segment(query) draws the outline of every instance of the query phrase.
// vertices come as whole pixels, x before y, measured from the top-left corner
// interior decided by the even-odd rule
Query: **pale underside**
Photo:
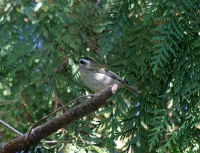
[[[121,82],[115,79],[114,79],[107,75],[102,73],[97,73],[90,71],[84,70],[84,72],[81,72],[81,78],[84,84],[88,87],[93,91],[96,92],[100,91],[108,87],[109,85],[116,84],[120,87],[124,86],[123,85]],[[92,78],[94,79],[91,79]]]

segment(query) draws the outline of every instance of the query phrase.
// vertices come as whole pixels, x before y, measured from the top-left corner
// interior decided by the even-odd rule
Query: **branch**
[[[47,118],[61,110],[67,106],[71,104],[79,99],[90,96],[92,95],[84,95],[86,96],[81,96],[73,100],[62,107],[57,110],[42,118],[40,120],[33,124],[28,134],[27,140],[27,144],[29,144],[29,138],[31,131],[33,128],[33,127],[46,118]]]
[[[15,133],[21,136],[24,135],[12,127],[11,126],[0,119],[0,123],[7,127],[7,128],[11,130]]]
[[[95,46],[94,43],[93,41],[93,43],[89,43],[89,45],[99,56],[101,53],[99,49],[99,47]]]
[[[59,99],[56,89],[54,85],[53,79],[53,75],[51,76],[52,80],[52,84],[54,88],[54,91],[56,99],[54,111],[56,111],[59,103],[59,101],[62,106],[63,107],[64,106],[61,100]],[[66,111],[68,110],[64,107],[65,111]]]
[[[32,130],[30,134],[29,141],[29,146],[26,142],[28,134],[29,133],[27,133],[22,136],[20,136],[15,139],[8,142],[2,144],[0,149],[1,153],[15,153],[15,152],[23,150],[31,145],[35,144],[40,142],[40,140],[50,135],[60,129],[64,127],[66,127],[73,122],[74,122],[83,117],[97,110],[108,102],[108,99],[114,94],[117,89],[117,84],[116,86],[115,84],[110,86],[104,90],[100,93],[95,95],[96,96],[92,98],[87,100],[83,103],[77,106],[66,112],[62,115],[54,117],[51,121],[49,121],[44,124],[39,126]]]

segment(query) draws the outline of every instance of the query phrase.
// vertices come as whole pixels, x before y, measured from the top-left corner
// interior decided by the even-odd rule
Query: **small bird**
[[[138,90],[133,87],[117,75],[106,68],[101,64],[92,58],[88,57],[81,59],[77,62],[79,64],[79,68],[81,76],[81,79],[85,85],[95,92],[98,92],[105,89],[106,88],[110,85],[115,84],[117,84],[119,88],[123,87],[126,88],[132,92],[137,95],[139,95]]]

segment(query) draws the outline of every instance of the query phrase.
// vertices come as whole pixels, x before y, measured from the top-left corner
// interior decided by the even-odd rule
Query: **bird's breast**
[[[81,72],[81,78],[84,84],[92,90],[92,91],[97,92],[102,90],[106,88],[110,85],[116,83],[116,81],[110,77],[103,73],[97,73],[90,71],[83,71],[85,72]]]

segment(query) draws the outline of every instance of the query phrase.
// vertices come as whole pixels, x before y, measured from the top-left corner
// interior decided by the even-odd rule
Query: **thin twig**
[[[87,141],[83,140],[83,139],[80,134],[79,132],[78,135],[80,137],[81,141],[87,144],[93,145],[93,144]]]
[[[44,142],[48,144],[59,143],[58,141],[52,141],[47,140]],[[63,141],[60,143],[71,143],[73,141]]]
[[[52,82],[53,87],[54,85],[54,91],[56,99],[54,111],[56,111],[59,103],[62,105],[63,108],[65,106],[64,105],[60,99],[59,98],[56,90],[54,84],[53,80],[53,76],[51,76]],[[67,110],[68,109],[64,108],[65,110],[66,112]]]
[[[58,106],[58,102],[56,98],[54,109],[54,113],[56,111]],[[66,108],[65,107],[65,109],[66,109]]]
[[[95,95],[91,94],[89,95],[81,96],[73,100],[67,104],[57,110],[58,111],[53,112],[46,116],[40,119],[40,120],[33,124],[28,134],[27,141],[28,146],[29,144],[29,137],[32,130],[35,125],[36,125],[44,119],[47,118],[61,110],[67,106],[71,104],[79,99],[86,97],[90,97]]]
[[[0,119],[0,123],[1,123],[9,129],[13,131],[15,133],[21,136],[24,135],[18,131],[6,123]],[[60,142],[56,141],[51,140],[53,141],[47,140],[46,139],[45,143],[53,144],[54,143],[58,143]],[[60,143],[69,143],[73,141],[71,141],[63,141]]]
[[[2,124],[15,133],[21,136],[24,135],[12,127],[8,124],[4,122],[4,121],[0,119],[0,123]]]
[[[64,107],[64,105],[60,99],[58,99],[59,102],[62,107]],[[66,107],[65,110],[66,111],[67,111]]]

